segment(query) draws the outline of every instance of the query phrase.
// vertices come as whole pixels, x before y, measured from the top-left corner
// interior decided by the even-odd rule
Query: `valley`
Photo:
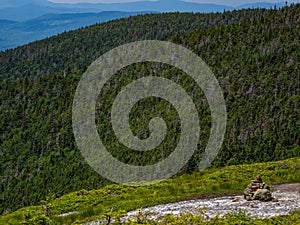
[[[266,183],[274,187],[276,198],[283,200],[279,205],[275,203],[266,204],[272,208],[260,208],[265,213],[254,223],[296,224],[300,221],[298,209],[292,200],[299,197],[296,184],[300,182],[300,79],[299,68],[300,4],[292,4],[281,8],[265,9],[246,9],[212,13],[153,13],[133,16],[95,24],[59,34],[12,49],[0,52],[0,224],[78,224],[123,217],[129,212],[139,216],[138,211],[146,208],[159,212],[192,210],[194,206],[209,207],[225,201],[234,212],[237,205],[255,213],[257,208],[251,208],[251,203],[245,202],[239,197],[238,203],[231,202],[232,196],[240,196],[251,179],[260,173]],[[163,119],[168,129],[163,143],[151,150],[142,152],[132,150],[119,141],[111,124],[111,111],[114,100],[125,86],[138,79],[148,76],[155,76],[168,79],[180,85],[192,99],[199,115],[200,136],[196,151],[186,165],[173,178],[145,185],[130,186],[113,183],[94,171],[81,154],[74,137],[72,123],[72,105],[77,86],[89,65],[103,54],[120,45],[141,40],[158,40],[172,42],[190,50],[206,62],[216,77],[223,92],[227,110],[227,128],[222,148],[208,170],[199,171],[199,164],[211,133],[211,112],[205,95],[196,82],[179,69],[157,62],[136,63],[123,68],[107,81],[96,102],[95,122],[98,134],[111,155],[123,163],[134,166],[152,165],[169,157],[180,139],[180,118],[174,107],[164,99],[153,97],[146,98],[134,105],[130,114],[130,128],[133,134],[140,139],[147,139],[152,134],[148,124],[152,118],[159,117]],[[191,214],[187,214],[178,219],[171,215],[165,217],[165,224],[180,224],[189,220],[206,224],[213,223]],[[217,219],[215,224],[231,223],[237,221],[252,224],[254,220],[246,215],[234,215]],[[53,25],[54,14],[40,18],[43,24],[48,18],[53,27],[69,20],[71,15],[66,14],[63,20],[58,19]],[[281,209],[275,207],[285,207],[285,216],[266,218],[271,209],[271,216]],[[1,20],[3,26],[18,26],[19,21]],[[215,215],[225,209],[222,207],[209,215]],[[292,206],[283,205],[285,197]],[[36,29],[28,23],[25,28]],[[295,184],[291,186],[276,186],[283,184]],[[166,204],[172,204],[169,209],[164,208]],[[294,187],[291,195],[288,187]],[[77,20],[84,20],[82,14]],[[97,18],[102,14],[92,14]]]

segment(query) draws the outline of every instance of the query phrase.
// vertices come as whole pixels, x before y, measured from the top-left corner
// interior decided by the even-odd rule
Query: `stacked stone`
[[[273,199],[272,196],[270,189],[270,187],[263,182],[260,176],[258,176],[253,180],[251,182],[244,191],[244,198],[249,201],[254,200],[266,201],[270,201]]]

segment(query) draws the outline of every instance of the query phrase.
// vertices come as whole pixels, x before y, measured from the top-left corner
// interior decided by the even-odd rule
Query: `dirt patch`
[[[272,185],[272,195],[276,200],[268,202],[252,201],[246,201],[243,196],[229,196],[207,199],[197,199],[161,205],[128,212],[121,220],[123,222],[135,219],[141,213],[144,215],[148,215],[147,218],[151,220],[159,220],[160,217],[168,214],[172,214],[178,216],[182,213],[190,212],[195,214],[204,213],[211,219],[218,215],[222,217],[229,213],[235,214],[241,211],[256,218],[269,218],[278,215],[287,215],[296,210],[300,210],[300,183],[290,184]],[[98,225],[103,223],[103,221],[93,221],[84,225]]]
[[[206,209],[203,212],[211,219],[218,215],[222,217],[229,213],[235,214],[243,210],[248,215],[258,218],[268,218],[277,215],[286,215],[296,210],[300,210],[300,183],[296,184],[284,184],[272,186],[272,195],[275,199],[269,202],[253,201],[246,201],[243,196],[231,196],[208,199],[200,199],[180,202],[156,206],[130,212],[128,212],[126,217],[122,218],[126,221],[136,217],[140,213],[145,214],[154,213],[148,219],[155,220],[167,214],[180,215],[181,213],[190,212],[196,214],[202,209]]]
[[[300,183],[297,183],[293,184],[287,184],[273,185],[272,187],[273,191],[284,192],[300,192]]]

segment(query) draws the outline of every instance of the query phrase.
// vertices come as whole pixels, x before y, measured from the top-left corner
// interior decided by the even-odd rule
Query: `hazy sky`
[[[274,3],[279,2],[283,2],[286,0],[237,0],[239,1],[231,0],[183,0],[185,1],[203,3],[212,3],[224,5],[235,6],[243,4],[261,2],[269,2]],[[141,1],[139,0],[48,0],[50,1],[60,3],[72,3],[85,2],[100,3],[104,3],[123,2],[132,2]],[[288,0],[288,2],[299,2],[299,0],[295,0],[295,1]],[[154,0],[153,0],[151,1],[156,1]]]

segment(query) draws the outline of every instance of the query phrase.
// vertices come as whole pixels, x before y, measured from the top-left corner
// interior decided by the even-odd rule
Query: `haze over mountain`
[[[55,3],[45,0],[11,0],[13,1],[3,0],[0,4],[0,19],[23,21],[51,13],[82,13],[89,12],[112,11],[124,11],[128,12],[145,11],[168,12],[174,11],[185,12],[221,12],[224,10],[228,10],[257,7],[268,8],[274,5],[274,3],[261,2],[242,5],[236,7],[228,6],[225,4],[203,4],[192,2],[187,2],[180,0],[161,0],[153,2],[154,1],[144,1],[121,3],[113,3],[109,4],[99,3],[98,4],[88,3],[68,4],[64,3]],[[285,5],[284,1],[275,4],[280,7]]]
[[[89,206],[98,206],[101,213],[111,212],[112,207],[118,206],[117,210],[129,210],[145,207],[144,203],[153,204],[159,196],[164,203],[188,192],[190,197],[204,193],[208,190],[228,189],[241,185],[239,190],[243,190],[246,181],[257,174],[257,164],[242,171],[240,164],[280,160],[300,156],[300,107],[299,42],[300,4],[278,9],[251,9],[220,13],[201,14],[197,13],[171,13],[142,15],[98,24],[62,34],[0,53],[0,214],[5,212],[4,217],[10,212],[22,207],[40,203],[49,197],[54,198],[76,190],[64,207],[50,205],[50,216],[86,209],[87,205],[80,205],[82,200],[92,196]],[[226,135],[221,150],[211,166],[220,167],[231,165],[239,165],[230,168],[229,176],[223,176],[222,171],[215,173],[210,177],[193,177],[198,182],[191,192],[191,179],[185,180],[179,179],[178,185],[158,186],[148,192],[134,188],[125,190],[108,187],[103,191],[97,191],[95,195],[87,195],[85,190],[98,189],[110,182],[92,169],[83,158],[76,144],[72,129],[72,106],[75,92],[79,81],[89,65],[101,55],[113,48],[129,42],[148,39],[169,41],[188,48],[204,60],[214,73],[224,93],[228,115]],[[178,175],[197,171],[211,131],[211,116],[208,103],[200,87],[182,71],[167,65],[154,63],[137,63],[121,70],[108,81],[99,96],[96,107],[96,123],[99,136],[114,157],[120,161],[135,166],[152,165],[167,158],[173,151],[181,137],[180,132],[181,125],[179,115],[171,104],[161,99],[148,98],[133,106],[130,117],[130,125],[133,133],[142,140],[150,135],[149,122],[152,118],[160,117],[165,121],[168,131],[162,144],[150,151],[140,152],[129,149],[118,140],[111,125],[111,109],[114,101],[123,87],[137,79],[151,75],[169,79],[181,86],[192,99],[198,112],[201,131],[197,149],[187,164]],[[291,159],[288,161],[260,166],[265,170],[259,173],[274,181],[299,182],[299,160]],[[0,216],[0,224],[35,224],[30,220],[38,214],[25,210],[20,214],[14,215],[11,219],[3,220]],[[48,21],[41,31],[54,21],[59,21],[54,15],[40,17],[40,21]],[[142,200],[136,201],[126,193],[143,196]],[[16,23],[5,19],[1,26],[7,27]],[[28,30],[37,31],[35,26],[28,24]],[[208,188],[201,179],[215,185]],[[170,190],[167,200],[164,190]],[[33,209],[42,211],[42,206]],[[64,21],[70,20],[66,14]],[[43,219],[50,219],[43,214]],[[274,175],[281,179],[274,179]],[[235,183],[222,183],[226,181]]]
[[[203,4],[178,0],[139,1],[138,2],[116,3],[107,4],[103,3],[80,3],[76,4],[56,3],[45,0],[2,0],[0,3],[0,50],[4,50],[22,45],[67,31],[90,25],[95,23],[104,22],[111,20],[149,12],[205,12],[217,12],[230,11],[235,9],[250,8],[269,8],[274,6],[274,3],[253,3],[236,7],[212,4]],[[275,4],[279,7],[283,6],[287,3],[281,2]]]
[[[62,32],[72,30],[90,25],[97,23],[104,22],[120,18],[137,15],[138,14],[143,14],[146,12],[131,12],[109,11],[97,13],[79,13],[57,14],[46,14],[37,18],[29,20],[23,22],[19,22],[10,20],[0,20],[0,50],[3,50],[16,47],[22,45],[38,40],[55,35]]]

